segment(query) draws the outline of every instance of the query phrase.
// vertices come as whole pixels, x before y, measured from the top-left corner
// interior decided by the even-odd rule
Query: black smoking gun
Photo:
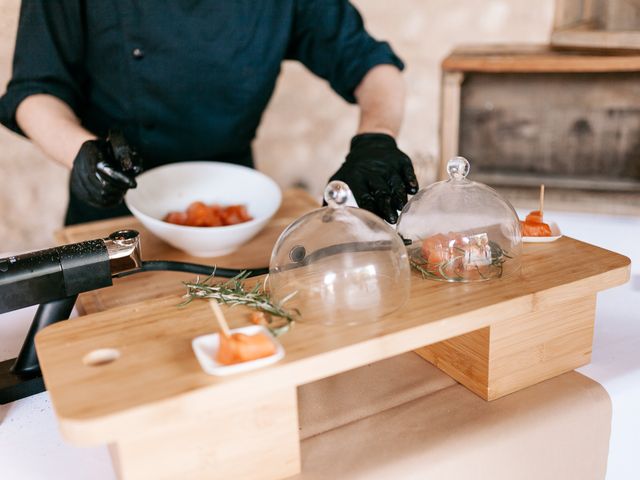
[[[0,362],[0,405],[40,392],[44,390],[34,343],[35,334],[46,326],[69,318],[76,301],[78,294],[113,285],[113,279],[146,271],[175,271],[192,273],[200,275],[210,275],[215,271],[216,276],[229,278],[239,274],[240,270],[217,268],[212,266],[170,261],[141,261],[139,232],[132,230],[121,230],[113,233],[107,238],[86,241],[23,254],[0,259],[0,314],[34,305],[39,305],[18,357]],[[251,275],[265,274],[268,269],[253,269]]]

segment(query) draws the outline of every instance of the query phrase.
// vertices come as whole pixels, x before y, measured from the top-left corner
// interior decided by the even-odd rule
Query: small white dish
[[[276,351],[273,355],[250,361],[230,365],[226,365],[216,362],[215,358],[217,354],[220,340],[219,333],[204,335],[197,337],[192,340],[192,347],[197,358],[203,370],[210,375],[221,376],[225,376],[249,371],[269,365],[277,362],[284,357],[285,352],[282,346],[265,327],[258,325],[254,325],[230,330],[231,333],[241,333],[247,335],[254,335],[261,332],[269,337],[276,347]]]
[[[548,243],[553,242],[557,240],[563,236],[556,222],[550,221],[551,222],[546,222],[549,226],[551,230],[552,235],[547,237],[541,237],[523,236],[522,240],[525,243]]]

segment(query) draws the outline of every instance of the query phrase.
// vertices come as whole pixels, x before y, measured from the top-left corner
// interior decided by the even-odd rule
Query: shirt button
[[[133,58],[138,59],[142,59],[144,56],[145,55],[143,50],[140,48],[134,48],[132,52],[132,54]]]

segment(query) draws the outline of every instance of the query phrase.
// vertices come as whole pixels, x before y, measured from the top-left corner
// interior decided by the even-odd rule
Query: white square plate
[[[546,222],[549,226],[551,230],[552,235],[547,237],[537,237],[523,236],[522,239],[524,243],[547,243],[555,241],[562,237],[562,234],[556,222],[550,221],[551,222]]]
[[[218,363],[215,359],[219,346],[219,333],[210,334],[197,337],[192,340],[192,347],[197,358],[203,370],[208,374],[218,376],[224,376],[249,371],[275,363],[284,357],[285,352],[282,346],[273,336],[267,328],[259,325],[254,325],[230,330],[231,333],[241,333],[247,335],[254,335],[261,332],[270,338],[276,347],[276,351],[273,355],[251,361],[228,365]]]

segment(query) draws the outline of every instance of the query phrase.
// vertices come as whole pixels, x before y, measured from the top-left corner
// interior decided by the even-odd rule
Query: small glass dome
[[[282,302],[287,309],[299,309],[301,322],[329,324],[359,324],[374,321],[400,308],[408,298],[410,283],[410,268],[407,251],[402,240],[392,228],[374,214],[362,209],[346,206],[350,191],[345,182],[333,181],[326,187],[325,200],[328,206],[306,214],[288,226],[279,238],[273,250],[270,264],[269,287],[274,300]]]
[[[426,278],[451,282],[477,282],[502,277],[519,271],[522,246],[521,229],[518,217],[511,204],[490,187],[467,179],[470,168],[469,162],[464,157],[455,157],[448,162],[448,180],[433,184],[417,193],[403,209],[398,222],[398,231],[409,245],[408,249],[411,266]]]

